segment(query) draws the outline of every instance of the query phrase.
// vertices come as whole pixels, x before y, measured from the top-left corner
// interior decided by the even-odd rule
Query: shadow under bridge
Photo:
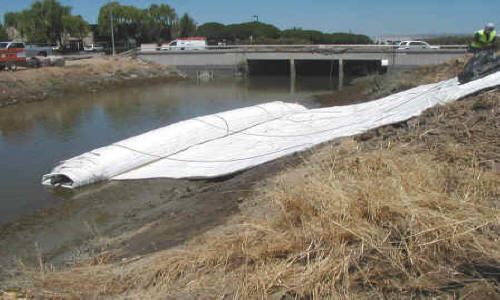
[[[386,72],[387,68],[381,60],[356,60],[334,59],[315,60],[301,59],[247,59],[247,74],[250,76],[290,76],[293,85],[297,76],[328,76],[333,79],[338,79],[339,89],[343,88],[344,80],[344,76],[354,77]]]

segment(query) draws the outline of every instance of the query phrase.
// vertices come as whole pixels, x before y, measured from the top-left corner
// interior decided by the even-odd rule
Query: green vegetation
[[[161,4],[163,5],[152,5],[147,11],[146,15],[148,16],[147,25],[146,27],[149,29],[149,41],[172,40],[172,33],[177,17],[175,10],[167,5]]]
[[[347,33],[333,33],[329,34],[313,30],[304,30],[300,28],[295,28],[281,31],[273,25],[257,22],[253,22],[237,24],[225,25],[219,23],[209,22],[198,27],[198,34],[212,41],[221,40],[225,40],[229,42],[239,43],[250,42],[251,36],[251,42],[258,43],[295,44],[371,44],[372,42],[370,38],[364,35],[360,35]]]
[[[40,1],[34,1],[29,8],[17,13],[13,12],[6,13],[4,17],[6,26],[10,27],[15,27],[20,33],[22,37],[26,38],[29,42],[40,43],[57,44],[64,45],[65,41],[64,37],[67,35],[78,37],[84,37],[88,32],[88,25],[80,15],[71,15],[71,7],[62,5],[56,0],[42,0]]]
[[[115,38],[117,41],[130,40],[134,40],[139,43],[146,42],[158,42],[172,39],[174,35],[177,22],[177,15],[174,9],[169,6],[164,4],[158,5],[152,5],[146,9],[139,9],[130,5],[121,5],[117,2],[111,2],[101,7],[98,18],[98,24],[97,28],[98,32],[101,36],[109,37],[111,35],[110,28],[110,17],[112,11]]]
[[[304,30],[300,28],[293,28],[288,30],[284,30],[281,34],[281,37],[284,42],[294,44],[294,43],[315,44],[371,44],[372,40],[368,37],[364,35],[353,34],[347,33],[335,33],[329,34],[318,31],[312,30]]]
[[[178,36],[183,37],[188,37],[196,35],[196,24],[193,18],[191,18],[186,12],[180,20],[179,19],[178,30]]]
[[[178,36],[183,37],[196,36],[196,24],[193,18],[186,14],[179,19],[174,9],[165,4],[157,5],[155,4],[145,9],[139,9],[134,6],[128,5],[121,5],[117,2],[111,2],[101,7],[99,13],[97,30],[99,35],[106,37],[110,37],[110,17],[112,12],[113,18],[115,39],[118,41],[134,41],[138,43],[163,42],[171,40]]]
[[[232,24],[227,26],[227,30],[230,35],[230,40],[239,41],[250,39],[250,36],[257,44],[259,41],[263,42],[269,39],[277,39],[280,33],[279,29],[272,25],[258,22],[248,22],[250,23]]]
[[[121,5],[117,2],[112,2],[101,7],[98,20],[98,33],[103,36],[110,37],[110,10],[112,10],[115,29],[115,39],[121,41],[133,39],[139,43],[164,42],[180,37],[205,36],[211,44],[215,44],[220,41],[225,41],[229,43],[276,43],[280,44],[291,43],[317,44],[321,43],[332,44],[367,44],[372,42],[367,36],[344,33],[325,34],[319,31],[305,30],[295,28],[290,30],[281,31],[273,25],[259,22],[251,22],[227,25],[211,22],[200,25],[197,29],[195,20],[186,13],[179,19],[174,9],[167,5],[153,5],[149,8],[141,10],[133,6]]]
[[[95,37],[101,40],[110,40],[111,34],[111,14],[113,18],[115,41],[126,48],[133,44],[170,41],[177,37],[205,36],[213,44],[223,41],[232,44],[243,44],[247,43],[266,44],[371,44],[372,40],[368,36],[346,33],[324,33],[319,31],[294,28],[282,31],[273,25],[259,22],[251,22],[227,25],[211,22],[203,24],[197,28],[195,20],[186,13],[180,19],[173,8],[165,4],[158,5],[154,4],[145,9],[140,9],[132,5],[122,5],[117,1],[104,4],[99,11],[97,26],[92,28]],[[23,38],[27,38],[28,42],[57,44],[64,45],[64,37],[69,35],[80,39],[86,36],[90,28],[80,15],[71,15],[71,7],[62,5],[56,0],[35,0],[29,8],[17,13],[11,12],[5,13],[5,26],[10,27],[15,27]],[[0,26],[0,34],[4,32]]]
[[[208,38],[208,39],[217,40],[229,39],[230,34],[226,26],[226,25],[214,22],[208,22],[198,27],[198,33],[202,36],[204,36]]]
[[[8,36],[4,27],[1,23],[0,26],[0,41],[3,41],[8,40]]]

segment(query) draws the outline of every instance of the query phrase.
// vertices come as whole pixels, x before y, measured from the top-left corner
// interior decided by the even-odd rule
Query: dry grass
[[[481,163],[484,153],[499,146],[498,109],[500,105],[500,92],[496,91],[442,108],[436,108],[409,123],[414,124],[391,138],[375,137],[376,147],[368,141],[345,140],[339,145],[324,147],[307,158],[301,167],[285,171],[275,178],[275,182],[243,206],[241,216],[191,242],[182,250],[168,250],[118,263],[109,263],[110,254],[104,254],[85,265],[58,271],[30,271],[30,290],[41,296],[68,298],[117,297],[164,299],[166,295],[175,298],[302,298],[306,299],[339,298],[418,298],[425,297],[500,298],[500,213],[499,209],[500,177],[497,168],[488,168]],[[484,127],[482,134],[462,127],[447,126],[463,116],[468,120],[478,102],[483,104],[480,118],[473,120],[477,126],[488,123],[491,128]],[[488,154],[495,165],[499,162],[497,152]],[[433,130],[442,130],[437,134],[430,134]],[[455,113],[443,118],[450,111]]]

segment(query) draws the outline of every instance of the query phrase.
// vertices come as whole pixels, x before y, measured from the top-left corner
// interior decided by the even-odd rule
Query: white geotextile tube
[[[268,103],[262,118],[246,110],[254,107],[236,110],[181,122],[93,151],[63,162],[48,175],[43,176],[42,184],[52,185],[58,180],[50,180],[62,175],[72,179],[72,185],[56,183],[64,187],[72,188],[100,180],[122,180],[156,178],[208,178],[228,175],[322,143],[336,138],[354,135],[384,125],[400,122],[420,114],[425,110],[437,104],[451,102],[482,90],[500,85],[500,72],[460,86],[456,78],[433,84],[424,85],[376,100],[359,104],[307,110],[301,106],[276,102]],[[266,111],[275,106],[284,107],[279,113],[270,114]],[[252,116],[249,121],[240,114],[244,111]]]
[[[306,111],[306,108],[300,105],[280,102],[273,102],[234,110],[216,114],[199,117],[176,123],[100,148],[61,162],[48,174],[42,176],[42,184],[48,186],[60,186],[66,188],[74,188],[109,179],[120,174],[145,165],[160,159],[185,150],[195,145],[200,144],[238,132],[294,112]]]

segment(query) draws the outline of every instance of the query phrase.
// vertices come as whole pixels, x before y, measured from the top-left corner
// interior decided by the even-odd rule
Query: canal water
[[[157,85],[151,85],[83,95],[69,96],[63,100],[52,100],[0,109],[0,225],[14,221],[18,218],[61,203],[69,197],[74,197],[75,193],[48,189],[41,186],[40,181],[42,175],[48,172],[60,161],[108,144],[189,118],[272,101],[298,102],[308,107],[317,106],[312,99],[312,94],[332,91],[338,84],[324,77],[299,78],[292,89],[288,77],[260,77],[256,78],[236,80],[232,79],[203,82],[186,81]]]

